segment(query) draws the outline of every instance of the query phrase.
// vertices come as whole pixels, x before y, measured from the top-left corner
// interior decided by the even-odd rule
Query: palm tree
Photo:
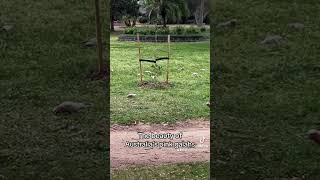
[[[150,20],[153,13],[156,13],[157,17],[157,18],[161,18],[161,22],[164,28],[166,26],[168,19],[175,21],[182,20],[180,19],[184,16],[188,16],[189,14],[189,10],[187,4],[185,0],[144,0],[144,5],[148,12],[149,20]]]

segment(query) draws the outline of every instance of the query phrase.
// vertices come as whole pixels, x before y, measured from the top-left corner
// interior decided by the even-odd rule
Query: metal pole
[[[140,38],[139,34],[137,34],[137,38],[138,48],[138,54],[140,69],[140,81],[142,84],[143,78],[142,69],[142,65],[140,60],[141,58],[141,51],[140,42]]]
[[[170,53],[170,35],[168,35],[168,53],[167,68],[167,72],[166,83],[170,82],[168,81],[169,79],[169,67]]]
[[[98,66],[99,72],[99,74],[103,74],[104,69],[103,56],[102,46],[101,31],[100,14],[100,4],[99,0],[95,0],[95,5],[96,15],[95,13],[96,21],[96,31],[97,47],[98,62],[99,68]]]

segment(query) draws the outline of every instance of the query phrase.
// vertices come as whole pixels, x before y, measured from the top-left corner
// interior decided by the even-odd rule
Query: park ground
[[[111,69],[111,91],[110,95],[111,101],[111,115],[112,123],[131,124],[140,122],[145,123],[170,123],[187,119],[204,117],[209,118],[209,109],[206,104],[209,100],[210,74],[209,70],[210,64],[209,41],[190,43],[181,43],[171,42],[171,57],[169,71],[169,82],[172,86],[165,88],[140,88],[138,84],[140,83],[138,55],[138,48],[136,42],[122,42],[118,41],[118,32],[111,35],[110,49]],[[154,63],[143,63],[144,80],[149,82],[160,83],[165,81],[166,71],[166,61],[161,62],[157,62],[156,67]],[[153,56],[156,49],[167,50],[167,43],[141,43],[142,50],[141,51],[143,58],[149,58]],[[137,94],[135,98],[126,98],[129,93]],[[156,80],[151,77],[156,75]]]
[[[233,177],[240,174],[248,177],[252,175],[258,176],[262,179],[268,177],[296,177],[307,179],[312,176],[319,175],[320,150],[318,146],[304,139],[303,134],[310,129],[319,128],[319,98],[319,68],[319,4],[317,0],[304,1],[302,0],[260,1],[216,1],[213,8],[214,12],[213,23],[226,21],[235,18],[239,22],[235,29],[217,30],[212,27],[214,34],[211,45],[215,50],[215,81],[214,81],[216,105],[214,111],[220,131],[213,147],[219,149],[212,168],[215,175]],[[99,137],[95,131],[104,125],[103,81],[90,81],[86,79],[87,73],[96,66],[96,51],[79,48],[81,42],[95,36],[94,19],[94,5],[86,1],[66,1],[60,0],[49,2],[10,0],[0,4],[0,24],[11,23],[15,28],[9,33],[0,32],[0,67],[1,87],[0,166],[0,175],[10,179],[50,179],[62,177],[69,179],[82,179],[86,177],[101,179],[105,178],[106,170],[101,168],[106,166],[106,161],[101,161],[108,150],[98,150],[96,141]],[[132,175],[142,173],[152,176],[160,172],[174,178],[174,176],[183,177],[182,169],[205,178],[209,171],[209,163],[201,163],[154,167],[136,167],[124,172],[118,172],[116,176]],[[51,110],[57,104],[67,99],[92,102],[95,106],[89,110],[77,115],[59,117],[53,116]],[[268,34],[279,34],[286,37],[288,44],[275,48],[263,48],[257,44]],[[289,30],[286,24],[299,21],[305,24],[305,29],[301,31]],[[131,119],[119,117],[112,122],[134,123]],[[200,107],[207,96],[197,102]],[[121,98],[126,99],[126,92],[122,92]],[[133,88],[137,84],[130,81]]]
[[[103,141],[103,131],[108,116],[105,112],[106,105],[104,88],[105,81],[92,81],[86,76],[96,67],[97,61],[95,49],[86,49],[81,47],[81,43],[95,36],[95,28],[94,5],[93,1],[41,1],[33,0],[29,1],[12,0],[0,2],[0,27],[6,24],[13,25],[13,29],[8,32],[0,31],[0,76],[1,82],[0,99],[0,179],[84,179],[91,177],[90,179],[107,179],[107,157],[108,152]],[[94,103],[93,107],[76,114],[64,116],[55,116],[52,112],[52,108],[63,101],[77,101]]]
[[[1,89],[1,127],[0,175],[5,178],[12,179],[52,179],[56,178],[81,179],[88,177],[95,179],[104,179],[107,173],[107,150],[103,145],[101,132],[108,116],[105,112],[105,82],[101,80],[91,81],[87,76],[97,65],[96,53],[95,49],[87,49],[82,47],[81,43],[95,36],[94,5],[86,1],[77,3],[60,0],[52,2],[44,2],[32,1],[26,2],[12,0],[0,4],[2,11],[0,18],[1,25],[13,25],[13,29],[8,32],[1,31],[1,59],[0,63]],[[182,44],[179,48],[173,43],[174,57],[178,60],[172,62],[173,69],[180,66],[182,73],[177,73],[178,69],[174,69],[170,77],[175,91],[181,90],[180,96],[186,95],[192,99],[187,101],[180,98],[182,105],[175,109],[168,108],[165,113],[175,113],[166,119],[162,115],[153,122],[175,121],[195,117],[208,117],[208,110],[206,103],[209,97],[209,54],[206,52],[206,62],[201,60],[195,67],[190,67],[199,73],[199,78],[193,78],[190,68],[179,58],[178,53],[183,54],[183,48],[191,49],[190,44]],[[135,56],[136,52],[135,45],[131,43],[123,50],[129,51],[126,55],[133,64],[128,64],[125,58],[118,63],[121,68],[112,68],[114,77],[119,73],[125,84],[123,88],[134,91],[138,94],[139,103],[157,100],[157,96],[143,98],[136,86],[137,75]],[[65,116],[57,116],[52,113],[52,108],[63,101],[93,102],[94,106],[77,114]],[[161,109],[145,118],[137,113],[132,119],[128,116],[135,113],[128,108],[124,106],[130,115],[113,119],[112,123],[134,123],[133,119],[146,122],[159,113]],[[183,82],[183,76],[187,77],[192,83],[203,82],[195,84],[199,87],[196,95],[189,94],[181,86],[194,90],[195,86],[188,82]],[[127,91],[120,93],[117,88],[121,89],[122,84],[117,86],[112,84],[112,91],[122,98],[126,100]],[[166,105],[177,106],[172,96],[176,95],[169,92],[165,97]],[[201,48],[194,46],[201,51],[209,51],[209,43],[198,43]],[[158,103],[152,103],[141,106],[144,113],[151,107],[157,107]],[[202,55],[195,53],[191,55],[198,60]],[[197,112],[186,105],[191,105],[201,110]],[[131,76],[121,76],[121,73],[127,73],[128,69]],[[194,167],[198,165],[189,164],[184,166]],[[188,115],[183,115],[187,110],[191,110]],[[196,99],[194,106],[190,101]],[[127,103],[131,108],[135,105]],[[191,62],[190,57],[185,60]]]
[[[183,122],[189,119],[203,118],[207,122],[209,119],[209,107],[205,104],[209,101],[210,73],[210,44],[209,40],[201,42],[171,43],[171,54],[169,78],[170,87],[162,88],[143,88],[139,87],[140,78],[139,74],[138,47],[136,42],[122,42],[118,41],[118,35],[121,34],[121,28],[116,27],[117,32],[111,34],[110,48],[111,70],[111,124],[129,125],[133,126],[140,123],[163,124],[174,124],[178,122]],[[111,165],[120,161],[128,161],[136,159],[137,163],[142,161],[143,157],[147,157],[144,164],[138,164],[133,163],[130,167],[120,168],[116,168],[112,172],[113,179],[122,179],[129,177],[136,179],[140,177],[149,178],[162,178],[166,177],[174,179],[180,178],[193,179],[208,179],[209,175],[209,167],[208,158],[194,158],[195,162],[179,163],[188,161],[183,159],[183,153],[178,153],[176,158],[168,157],[161,149],[159,152],[149,151],[141,151],[141,153],[132,154],[132,157],[127,157],[129,153],[123,153],[122,156],[112,157],[117,151],[123,152],[118,145],[111,140],[111,160]],[[144,80],[153,83],[160,83],[165,81],[166,65],[166,61],[157,63],[157,67],[152,63],[143,63]],[[141,51],[143,59],[153,57],[156,49],[167,50],[168,43],[141,43],[142,50]],[[150,164],[149,160],[153,160],[155,153],[163,160],[159,160],[157,164]],[[132,98],[126,98],[129,93],[137,94]],[[123,132],[123,140],[130,133],[131,132]],[[121,133],[111,131],[111,137],[115,137],[114,133]],[[206,135],[209,139],[209,127],[207,127],[208,134]],[[122,167],[129,164],[123,162]],[[129,137],[133,139],[136,135],[135,134]],[[156,79],[151,77],[156,75]],[[197,135],[196,131],[192,134]],[[140,161],[137,157],[141,156]]]
[[[319,129],[320,105],[319,97],[320,89],[320,78],[319,49],[320,31],[319,27],[320,19],[318,15],[320,6],[319,2],[314,0],[308,1],[296,0],[292,1],[286,0],[278,1],[274,0],[268,1],[259,0],[255,1],[217,1],[213,4],[214,24],[236,18],[237,24],[234,28],[220,29],[211,27],[214,35],[212,41],[214,72],[213,90],[214,106],[213,120],[216,124],[212,129],[214,142],[211,147],[217,151],[212,151],[214,159],[212,169],[214,175],[232,177],[236,176],[261,178],[274,177],[309,179],[319,179],[320,167],[319,145],[312,143],[304,138],[305,133],[310,129]],[[285,38],[285,43],[275,47],[265,47],[258,44],[268,35],[280,35]],[[296,22],[303,23],[306,28],[299,30],[288,27],[288,23]]]
[[[164,124],[139,124],[132,126],[125,126],[115,125],[111,127],[110,134],[110,152],[111,170],[113,179],[126,179],[130,178],[137,179],[143,175],[143,177],[148,179],[156,177],[159,178],[165,178],[165,177],[173,179],[181,178],[190,179],[208,179],[209,173],[210,143],[210,122],[205,119],[191,119],[179,123],[163,125]],[[130,148],[124,146],[126,141],[134,142],[138,139],[137,132],[169,133],[182,133],[182,139],[172,139],[171,142],[176,143],[183,141],[189,141],[195,143],[195,147],[190,149],[188,148],[169,147],[159,148]],[[198,168],[196,171],[191,171],[190,167]],[[155,141],[160,142],[169,140],[160,139]],[[139,140],[141,142],[151,140]],[[138,168],[141,168],[139,173]],[[181,171],[180,172],[176,174],[177,171]]]
[[[222,177],[226,179],[264,179],[268,178],[289,179],[319,179],[319,157],[320,150],[318,146],[305,138],[305,133],[310,129],[320,129],[319,119],[320,115],[319,86],[320,73],[319,68],[319,38],[320,30],[318,25],[320,20],[318,14],[320,4],[316,1],[304,1],[300,0],[290,1],[283,1],[238,1],[216,1],[213,5],[214,16],[211,28],[213,33],[211,47],[214,52],[212,57],[214,65],[214,80],[212,84],[214,101],[213,122],[217,123],[212,127],[213,136],[212,152],[213,159],[211,169],[213,176]],[[138,167],[118,172],[118,176],[132,175],[139,172],[152,176],[167,169],[167,165],[155,168]],[[279,46],[266,47],[259,44],[267,35],[281,35],[286,41]],[[237,25],[233,28],[214,28],[217,23],[227,21],[231,19],[237,19]],[[306,28],[298,30],[288,27],[289,23],[302,22]],[[204,164],[197,165],[201,168],[209,166]]]

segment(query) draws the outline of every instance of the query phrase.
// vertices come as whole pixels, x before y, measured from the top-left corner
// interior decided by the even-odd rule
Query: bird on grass
[[[318,144],[320,144],[320,132],[319,130],[311,129],[313,130],[309,130],[307,133],[307,138],[313,141]]]

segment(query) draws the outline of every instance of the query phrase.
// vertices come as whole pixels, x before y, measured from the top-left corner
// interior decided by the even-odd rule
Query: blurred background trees
[[[131,27],[135,26],[137,21],[143,24],[145,23],[161,25],[165,28],[169,24],[195,24],[201,26],[210,22],[208,17],[210,10],[209,0],[111,0],[111,30],[114,30],[114,22],[119,21],[123,22],[127,27]]]

